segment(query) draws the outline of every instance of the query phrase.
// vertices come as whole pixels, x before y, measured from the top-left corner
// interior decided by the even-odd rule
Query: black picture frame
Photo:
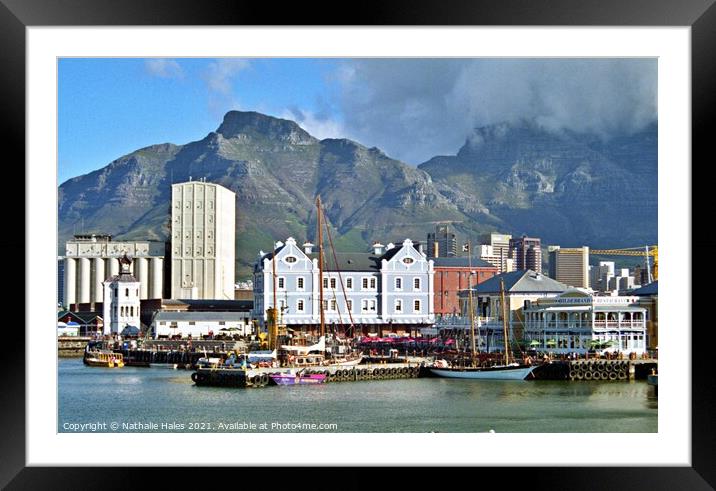
[[[18,163],[25,155],[25,28],[29,26],[266,25],[430,25],[557,26],[690,26],[692,45],[692,162],[707,162],[712,137],[707,127],[714,114],[716,67],[716,8],[713,0],[558,0],[539,2],[535,0],[462,0],[450,2],[404,0],[378,3],[354,3],[348,13],[339,16],[336,2],[286,3],[277,8],[273,3],[176,0],[124,0],[118,3],[107,0],[0,0],[0,53],[3,68],[0,72],[3,105],[0,112],[2,147],[11,150]],[[496,476],[522,481],[532,487],[541,483],[555,489],[712,489],[716,484],[716,433],[712,419],[716,411],[714,396],[716,385],[710,354],[710,329],[692,330],[692,467],[537,468],[514,470],[485,469],[480,471],[480,481],[487,484]],[[3,429],[0,439],[0,485],[13,489],[74,489],[127,487],[126,471],[118,468],[38,468],[25,466],[25,343],[15,339],[12,348],[3,350],[4,381],[1,410]],[[699,229],[694,217],[692,223],[699,236],[692,243],[692,255],[708,257],[716,244],[713,231]],[[14,233],[14,241],[0,241],[2,257],[27,257],[18,233]],[[425,476],[423,472],[397,473],[395,481],[408,486]],[[695,180],[692,173],[693,196],[708,196],[709,180]],[[690,305],[697,305],[709,292],[694,285]],[[341,481],[358,484],[359,470],[353,469],[340,476]],[[183,478],[192,473],[187,469],[171,469],[172,476]],[[24,230],[24,224],[17,223],[14,230]],[[635,448],[634,452],[648,452],[648,448]],[[335,469],[324,477],[331,481]],[[691,325],[681,325],[673,328],[690,329]],[[15,296],[20,285],[12,284]]]

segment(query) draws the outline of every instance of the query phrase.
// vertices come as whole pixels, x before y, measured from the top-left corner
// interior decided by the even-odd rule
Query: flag
[[[468,252],[470,248],[469,243],[465,243],[464,245],[463,243],[462,250],[464,252]]]

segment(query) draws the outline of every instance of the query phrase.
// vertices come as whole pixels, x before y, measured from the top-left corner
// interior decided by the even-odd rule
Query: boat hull
[[[465,379],[498,380],[525,380],[537,366],[519,366],[511,367],[506,367],[468,368],[462,369],[440,368],[430,368],[431,372],[439,377]]]
[[[278,385],[309,385],[325,383],[326,379],[326,376],[321,374],[314,374],[303,376],[285,375],[270,375],[271,379]]]

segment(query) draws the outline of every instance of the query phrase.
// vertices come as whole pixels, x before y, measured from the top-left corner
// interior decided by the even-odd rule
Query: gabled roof
[[[504,273],[494,276],[476,286],[475,291],[478,293],[500,293],[500,279],[504,280],[504,287],[506,292],[513,293],[560,293],[570,288],[567,285],[557,281],[543,274],[535,272],[531,270],[520,270],[512,272]]]
[[[628,293],[631,295],[640,296],[649,296],[658,295],[658,280],[643,286]]]
[[[99,312],[85,311],[75,312],[66,310],[58,312],[58,319],[63,317],[68,314],[73,317],[81,321],[85,324],[89,323],[93,321],[97,318],[102,319],[102,317]]]

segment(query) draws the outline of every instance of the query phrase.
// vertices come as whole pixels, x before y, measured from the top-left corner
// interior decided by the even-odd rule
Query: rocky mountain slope
[[[544,242],[602,247],[643,245],[656,242],[656,126],[640,134],[609,141],[576,134],[555,135],[528,124],[514,126],[502,125],[476,130],[456,156],[436,157],[416,168],[392,159],[376,148],[369,148],[347,139],[318,140],[291,121],[251,112],[228,112],[218,129],[200,140],[183,145],[163,144],[143,148],[120,158],[94,172],[68,180],[59,187],[59,247],[76,232],[105,232],[118,238],[166,240],[169,234],[169,202],[172,183],[201,178],[226,186],[237,194],[237,275],[245,276],[259,249],[269,250],[273,240],[292,235],[299,240],[313,239],[315,230],[315,195],[321,195],[337,249],[364,250],[371,241],[423,240],[437,221],[452,221],[459,232],[470,235],[491,230],[540,236]]]

